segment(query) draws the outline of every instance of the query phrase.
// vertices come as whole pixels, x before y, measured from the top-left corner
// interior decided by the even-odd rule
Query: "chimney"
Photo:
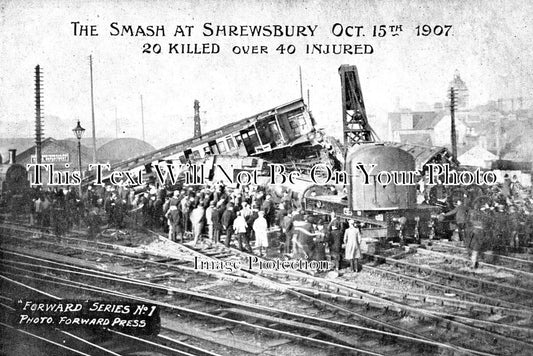
[[[198,100],[194,100],[194,133],[193,137],[196,138],[201,136],[201,127],[199,111],[200,105],[199,107],[199,102]]]
[[[9,164],[15,164],[16,162],[16,149],[9,149]]]

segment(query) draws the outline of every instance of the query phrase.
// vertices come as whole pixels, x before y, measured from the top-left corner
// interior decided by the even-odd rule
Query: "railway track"
[[[84,330],[66,331],[56,327],[20,329],[9,325],[9,320],[14,320],[17,315],[15,309],[7,304],[14,304],[16,299],[29,292],[34,296],[39,297],[45,296],[50,299],[60,300],[60,298],[48,293],[41,292],[35,288],[0,274],[1,283],[3,287],[10,286],[9,291],[2,291],[2,300],[0,304],[1,320],[0,325],[6,333],[15,336],[17,341],[21,343],[21,338],[37,349],[30,352],[34,355],[63,354],[88,355],[139,355],[145,353],[161,355],[168,355],[191,356],[195,355],[208,356],[219,356],[219,354],[176,340],[171,339],[163,335],[159,335],[152,337],[139,337],[108,329],[103,329],[96,334]],[[16,351],[16,347],[7,345],[7,349],[12,348]]]
[[[366,286],[359,286],[355,283],[340,282],[340,280],[331,280],[326,278],[316,277],[307,273],[303,273],[299,271],[286,271],[282,272],[270,271],[258,271],[261,275],[276,279],[283,283],[283,280],[294,280],[303,283],[307,283],[312,287],[321,287],[327,290],[334,290],[338,291],[344,288],[343,295],[352,294],[356,292],[363,294],[386,295],[397,300],[411,300],[436,305],[440,307],[444,306],[448,306],[473,312],[478,314],[483,313],[493,315],[497,313],[509,316],[521,316],[526,318],[530,318],[533,311],[529,312],[524,310],[523,306],[518,304],[514,308],[497,305],[505,305],[506,301],[495,298],[488,298],[495,304],[487,304],[463,300],[459,300],[448,297],[442,297],[441,295],[421,294],[400,291],[388,289],[388,290]],[[459,294],[463,293],[479,299],[479,295],[471,293],[466,290],[457,289]],[[191,246],[192,253],[208,251],[211,249],[196,248]],[[234,254],[238,255],[251,256],[250,254],[240,251],[236,249],[232,249]],[[444,289],[449,290],[450,286],[443,284],[433,284]],[[366,265],[365,268],[375,269],[374,267]],[[265,260],[256,256],[252,256],[261,260]]]
[[[480,256],[483,260],[479,262],[480,266],[485,266],[502,270],[518,273],[524,272],[525,276],[531,276],[533,273],[533,260],[515,257],[506,255],[490,253],[485,252]],[[427,251],[440,252],[459,258],[468,259],[469,253],[467,248],[451,243],[440,241],[432,241],[425,244]]]
[[[295,309],[298,309],[303,312],[311,312],[311,314],[320,314],[320,309],[311,307],[303,304],[295,298],[292,299],[278,295],[273,297],[281,307],[285,307],[289,306]],[[377,331],[379,339],[384,337],[387,338],[395,339],[402,336],[395,335],[391,333]],[[421,346],[435,348],[445,346],[438,343],[434,343],[423,341]],[[333,326],[337,328],[341,327],[344,330],[350,328],[349,324],[333,323],[330,322],[330,327]],[[197,294],[185,293],[186,300],[188,300],[192,297],[198,298]],[[291,317],[299,319],[305,318],[301,315],[291,314]],[[229,307],[235,308],[236,305],[242,305],[242,301],[236,303],[232,301],[234,304]],[[185,292],[173,289],[172,292],[174,294],[179,292],[181,296]],[[414,343],[417,340],[414,338],[406,338],[410,343]],[[89,278],[94,272],[90,270],[84,278]],[[371,329],[366,328],[362,331],[376,333]],[[15,254],[16,259],[20,259],[22,255],[18,254]],[[150,285],[151,288],[157,288],[161,285]],[[326,321],[315,318],[314,317],[313,320],[317,320],[323,323]],[[370,342],[373,344],[375,337],[371,337]],[[310,320],[305,320],[307,324],[311,324]],[[330,318],[334,318],[336,316],[331,314]],[[225,300],[225,304],[229,302],[229,300]],[[4,261],[9,261],[8,259],[4,258]],[[371,346],[376,347],[376,344]],[[280,309],[276,312],[279,313]],[[73,278],[69,278],[70,281]],[[447,347],[443,348],[447,350]]]
[[[432,320],[436,325],[443,324],[448,328],[465,329],[475,332],[480,332],[474,328],[487,330],[486,336],[494,340],[501,337],[508,342],[519,344],[528,349],[533,345],[528,342],[533,334],[532,329],[532,311],[526,311],[522,308],[514,309],[498,307],[472,302],[463,303],[456,300],[445,299],[437,297],[433,298],[419,295],[415,298],[404,293],[396,293],[396,298],[392,297],[387,293],[380,292],[381,296],[377,298],[374,290],[372,294],[339,283],[301,273],[284,273],[266,272],[261,275],[267,275],[271,278],[280,278],[284,280],[291,278],[298,280],[304,284],[308,283],[308,288],[292,287],[292,291],[297,290],[309,296],[336,301],[340,300],[344,303],[349,303],[395,310],[400,313],[413,315],[419,318]],[[430,313],[420,312],[421,308],[428,308],[424,306],[429,299],[433,299],[433,307],[429,309]],[[451,305],[458,309],[463,309],[462,313],[450,314],[446,307]],[[236,254],[246,254],[235,249]]]
[[[320,348],[336,349],[337,351],[365,355],[377,355],[394,353],[405,354],[413,354],[413,346],[421,349],[415,354],[429,354],[443,345],[385,332],[306,315],[263,306],[253,305],[222,298],[177,289],[147,282],[114,276],[104,273],[83,272],[72,269],[62,268],[59,272],[56,268],[37,264],[27,265],[8,260],[4,265],[4,279],[21,280],[25,283],[44,285],[49,289],[61,286],[92,297],[116,299],[117,298],[140,302],[146,302],[158,305],[165,313],[162,317],[162,323],[168,325],[174,322],[173,317],[187,315],[206,320],[217,325],[233,325],[267,334],[307,343]],[[374,351],[354,347],[354,344],[367,345]],[[114,290],[120,286],[121,293]],[[60,274],[69,274],[61,278]],[[47,296],[51,293],[43,291]],[[380,350],[387,351],[383,354]]]
[[[474,302],[462,301],[455,299],[425,294],[408,293],[395,290],[387,290],[358,286],[356,284],[318,277],[296,271],[286,271],[282,272],[272,271],[259,271],[260,274],[285,284],[289,280],[298,281],[300,286],[289,284],[290,288],[299,290],[309,295],[320,295],[327,299],[338,299],[349,300],[353,303],[366,303],[375,304],[394,309],[404,313],[413,313],[420,317],[427,317],[427,315],[417,314],[417,310],[426,309],[439,314],[443,318],[450,320],[459,319],[480,325],[486,320],[486,326],[490,330],[499,325],[495,320],[504,320],[509,328],[507,334],[516,336],[516,332],[523,325],[531,326],[531,319],[533,315],[533,311],[526,311],[522,308],[516,309],[501,307]],[[446,313],[446,308],[452,308],[462,311],[452,314]],[[532,335],[529,329],[525,329],[523,338],[527,338]],[[234,250],[238,254],[247,254]],[[497,319],[496,314],[502,317]],[[436,320],[440,323],[444,320]]]
[[[202,277],[209,278],[225,279],[270,289],[283,288],[282,286],[273,284],[267,279],[237,270],[232,273],[226,271],[194,268],[194,257],[200,257],[216,262],[218,258],[227,257],[231,255],[222,245],[212,250],[212,248],[207,256],[196,252],[187,246],[171,242],[164,238],[160,240],[171,244],[172,251],[158,251],[157,254],[145,249],[140,249],[126,240],[119,244],[118,240],[111,243],[103,241],[89,241],[85,238],[69,236],[63,236],[59,242],[51,233],[39,233],[40,238],[34,238],[36,230],[27,226],[22,227],[10,224],[1,224],[0,230],[5,238],[4,243],[10,240],[18,246],[22,242],[28,242],[68,256],[81,256],[86,259],[99,262],[118,263],[123,266],[142,269],[148,266],[157,268],[154,278],[158,278],[158,273],[164,273],[170,271],[177,271],[181,273],[187,273]]]
[[[406,255],[401,259],[404,261],[434,268],[439,266],[442,270],[468,277],[478,278],[481,276],[484,280],[495,283],[502,287],[506,286],[512,289],[517,288],[521,288],[520,294],[525,290],[530,291],[533,286],[533,273],[507,267],[503,266],[496,266],[492,264],[483,263],[475,270],[471,270],[471,262],[469,259],[447,253],[423,249],[417,249],[414,253]]]
[[[373,271],[386,275],[394,275],[411,279],[414,282],[419,281],[424,284],[433,287],[439,288],[447,292],[460,293],[466,296],[477,298],[477,302],[488,302],[498,306],[507,306],[515,309],[526,308],[531,309],[533,306],[533,290],[507,284],[498,283],[478,276],[474,276],[457,273],[457,271],[448,271],[441,268],[435,268],[419,264],[419,263],[406,261],[378,255],[366,255],[371,259],[377,263],[372,267]]]
[[[274,297],[279,300],[275,302],[282,307],[287,307],[288,305],[297,309],[299,309],[302,304],[300,301],[293,297],[292,300],[288,300],[286,295],[283,299],[279,299],[279,296]],[[447,348],[445,345],[439,345],[437,342],[434,346],[431,342],[429,347],[433,348],[437,346]],[[313,314],[317,314],[321,313],[320,309],[316,308],[312,312]],[[306,306],[300,309],[304,311],[309,311],[309,306]],[[392,338],[395,334],[389,333],[384,335],[387,337],[391,337]],[[243,289],[249,289],[249,286],[243,284]],[[83,253],[87,250],[79,248],[81,253]],[[21,258],[20,253],[15,258]],[[74,247],[70,245],[69,249],[74,249]],[[372,346],[374,348],[377,346],[373,343]],[[109,252],[104,252],[105,254],[109,254]],[[233,285],[231,289],[235,288]],[[160,262],[159,265],[163,265]],[[409,342],[413,342],[414,339]],[[366,330],[370,331],[371,329]],[[409,347],[412,348],[412,345]],[[380,333],[380,337],[382,336]],[[373,339],[375,338],[370,338]]]
[[[297,297],[307,305],[319,305],[335,314],[337,319],[341,318],[342,314],[351,315],[352,320],[347,319],[346,324],[353,323],[353,319],[368,323],[369,327],[414,334],[422,340],[431,340],[431,336],[442,340],[448,329],[456,330],[447,332],[455,344],[461,344],[457,334],[464,333],[481,334],[487,341],[485,350],[474,351],[464,347],[465,352],[481,353],[499,349],[499,353],[504,354],[514,346],[515,353],[519,353],[532,346],[522,340],[528,332],[528,328],[512,325],[473,319],[471,316],[451,315],[440,309],[431,311],[431,313],[423,312],[423,307],[405,304],[405,295],[401,296],[396,293],[396,301],[387,293],[374,290],[370,293],[363,293],[359,290],[350,286],[307,275],[303,273],[295,273],[291,277],[286,274],[275,276],[277,284],[286,285],[279,290],[290,290],[289,294]],[[200,255],[206,258],[238,258],[239,253],[232,253],[223,249],[219,251],[218,247],[195,250],[185,246],[181,246],[190,252],[191,256]],[[500,313],[504,311],[509,315],[518,314],[515,309],[492,306],[492,313]],[[408,330],[403,329],[406,317],[423,319],[409,326]],[[483,304],[471,303],[467,308],[470,312],[477,309],[488,310]],[[443,303],[444,307],[461,304],[456,300],[448,300],[449,304]],[[299,286],[295,286],[291,283],[283,283],[288,281],[300,279]],[[420,334],[409,330],[424,330],[427,336]],[[435,297],[433,303],[442,303],[442,298]],[[282,305],[291,305],[290,301],[284,300]],[[455,352],[461,350],[462,346],[455,346]],[[311,312],[316,314],[324,311],[319,309]],[[274,276],[262,273],[269,278],[274,278]],[[511,338],[505,335],[512,335],[516,338]],[[381,293],[380,299],[375,297]],[[462,345],[468,344],[463,340]],[[437,338],[434,333],[439,333]],[[307,281],[307,285],[301,281]]]
[[[222,259],[237,260],[244,255],[251,256],[234,249],[231,251],[219,245],[200,249],[176,244],[180,248],[184,258],[189,261],[181,261],[176,265],[175,257],[164,258],[158,257],[154,259],[147,260],[145,255],[142,259],[133,253],[120,252],[120,256],[116,256],[116,249],[124,246],[101,242],[96,242],[95,246],[115,251],[108,254],[114,260],[118,259],[129,260],[144,264],[148,264],[164,268],[192,270],[198,273],[197,269],[192,269],[194,257],[214,259]],[[496,305],[505,305],[504,301],[494,298],[482,298],[477,294],[471,293],[445,285],[421,281],[414,277],[414,281],[427,287],[435,286],[438,291],[444,290],[466,295],[482,301],[487,300],[493,304],[487,304],[472,302],[461,302],[437,295],[417,294],[394,291],[385,291],[402,298],[421,301],[435,304],[452,306],[478,312],[483,311],[490,314],[498,313],[514,315],[524,313],[520,305],[517,309],[500,307]],[[283,273],[283,277],[304,281],[309,278],[307,274],[299,273],[295,274]],[[76,246],[88,244],[85,239],[69,238],[63,238],[63,241]],[[227,274],[221,277],[220,273],[206,270],[200,272],[213,275],[217,278],[224,278],[228,279],[235,278]],[[251,283],[265,286],[264,279],[257,283],[257,276],[247,273],[246,277],[252,279]],[[277,278],[278,274],[271,272],[260,271],[261,275]],[[86,248],[76,247],[79,254],[92,253]],[[336,285],[327,280],[321,279],[326,285],[330,284],[329,289],[337,289]],[[367,287],[366,291],[376,294],[382,294],[384,292]],[[407,275],[390,273],[395,277],[409,280]],[[269,288],[285,288],[267,282]],[[40,243],[49,244],[55,247],[56,241],[51,242],[39,241]],[[69,254],[78,253],[74,249],[74,252],[65,252]],[[98,256],[104,252],[97,251]],[[25,231],[24,229],[16,228],[20,231]],[[251,281],[244,280],[245,284]],[[172,264],[166,263],[171,260]],[[371,270],[373,267],[367,266]],[[74,248],[70,246],[65,248]],[[361,288],[353,287],[360,290]]]

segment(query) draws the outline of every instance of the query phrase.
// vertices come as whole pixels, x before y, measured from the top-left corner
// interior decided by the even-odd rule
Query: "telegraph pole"
[[[498,159],[501,159],[501,142],[502,122],[502,114],[498,112],[497,123],[496,142],[497,149],[497,153]]]
[[[36,114],[35,121],[35,132],[36,154],[36,162],[34,163],[40,164],[42,159],[42,138],[43,134],[42,111],[42,102],[41,104],[42,96],[42,77],[41,69],[38,64],[35,68],[35,110]]]
[[[454,159],[457,159],[457,139],[456,135],[455,114],[455,107],[457,103],[456,93],[454,88],[453,85],[450,89],[450,105],[451,127],[451,139],[452,151],[452,155]]]
[[[90,64],[90,71],[91,93],[91,108],[92,124],[92,128],[93,158],[93,162],[96,163],[97,161],[96,140],[95,126],[94,105],[93,83],[93,76],[92,59],[92,55],[89,56]]]
[[[300,65],[299,68],[299,73],[300,89],[301,99],[303,99],[304,98],[303,91],[302,73],[301,67]]]
[[[141,96],[140,94],[141,108],[141,112],[142,136],[142,140],[145,141],[145,134],[144,117],[143,100],[142,94]]]

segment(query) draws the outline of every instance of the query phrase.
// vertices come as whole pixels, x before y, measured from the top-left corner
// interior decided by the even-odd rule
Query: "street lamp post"
[[[82,171],[81,150],[81,139],[85,131],[85,129],[80,125],[80,121],[78,119],[77,126],[71,131],[73,131],[75,135],[78,140],[78,158],[80,177],[79,191],[80,201],[82,197]]]

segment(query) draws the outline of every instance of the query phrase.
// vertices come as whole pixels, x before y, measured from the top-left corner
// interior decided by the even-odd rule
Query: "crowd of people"
[[[32,223],[55,234],[59,238],[72,228],[87,229],[89,238],[95,238],[103,227],[122,229],[135,224],[166,234],[170,240],[178,242],[189,240],[195,245],[204,240],[215,244],[222,243],[228,247],[233,244],[240,250],[265,256],[268,250],[271,256],[312,260],[331,260],[336,269],[342,268],[343,256],[355,272],[359,270],[361,234],[360,227],[354,221],[346,222],[332,215],[330,219],[306,215],[302,209],[301,198],[289,190],[279,190],[258,186],[247,186],[237,189],[232,189],[220,184],[201,186],[187,186],[180,189],[168,189],[149,185],[141,189],[112,186],[88,186],[80,198],[77,188],[45,190],[36,189],[32,209]]]
[[[241,250],[263,256],[267,254],[298,259],[319,260],[330,260],[336,269],[342,268],[344,259],[353,271],[360,270],[361,246],[361,227],[356,222],[341,219],[333,214],[329,217],[305,215],[300,197],[289,190],[260,186],[244,186],[236,190],[220,184],[185,186],[175,189],[160,187],[151,184],[146,186],[131,188],[115,186],[88,186],[81,197],[77,188],[47,190],[35,189],[31,214],[32,223],[52,232],[59,238],[73,228],[87,228],[89,238],[95,238],[103,227],[121,229],[134,224],[167,234],[170,240],[178,242],[189,240],[195,245],[205,240],[215,244],[222,243],[228,247],[233,244]],[[472,250],[472,267],[477,267],[479,253],[485,250],[497,251],[528,246],[533,236],[533,202],[528,191],[521,186],[515,178],[505,177],[504,183],[490,188],[482,194],[485,200],[475,199],[467,194],[456,200],[454,206],[437,217],[440,222],[451,218],[456,227],[457,238]]]
[[[350,258],[354,270],[358,270],[353,260],[360,257],[360,231],[354,227],[357,233],[350,231],[348,235],[350,243],[339,241],[338,233],[342,233],[341,240],[344,239],[345,226],[337,219],[329,222],[304,214],[300,199],[292,192],[287,190],[281,191],[271,190],[264,187],[254,187],[246,186],[239,189],[230,189],[222,185],[194,186],[172,191],[152,188],[143,193],[133,210],[137,211],[143,224],[150,228],[168,231],[168,238],[173,241],[183,242],[187,236],[191,236],[192,242],[197,245],[203,237],[213,243],[222,243],[228,247],[233,243],[241,250],[265,256],[269,247],[276,249],[279,254],[301,259],[322,260],[330,258],[338,270],[340,266],[341,248],[346,243],[348,253],[359,257]],[[250,245],[253,240],[255,251]]]
[[[33,202],[31,209],[30,219],[31,224],[36,225],[45,230],[50,230],[59,238],[74,227],[81,227],[82,219],[84,215],[83,206],[77,190],[73,186],[69,190],[59,189],[49,190],[45,191],[40,189],[35,189]]]
[[[527,247],[533,239],[533,200],[528,192],[518,181],[517,177],[510,178],[506,175],[503,183],[492,187],[481,196],[476,199],[467,194],[461,199],[456,200],[454,208],[440,215],[440,220],[450,217],[454,218],[454,222],[457,228],[456,240],[464,241],[465,246],[471,250],[471,268],[477,268],[480,253],[487,250],[500,252],[511,249],[517,250],[522,247]]]

